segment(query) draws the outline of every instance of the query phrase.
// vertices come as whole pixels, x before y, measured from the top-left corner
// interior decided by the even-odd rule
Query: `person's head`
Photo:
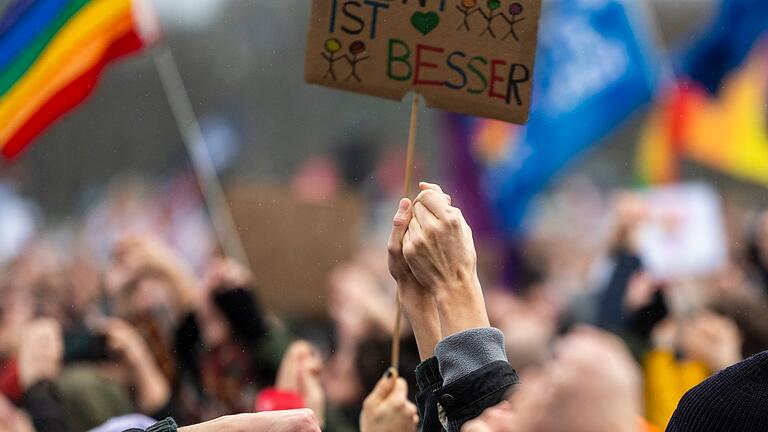
[[[555,356],[540,369],[522,375],[521,384],[509,401],[488,410],[476,421],[466,425],[464,432],[637,432],[641,406],[641,388],[640,371],[626,347],[618,338],[607,333],[590,328],[580,327],[563,337],[556,345]]]
[[[503,289],[496,289],[487,291],[485,297],[489,320],[493,326],[500,329],[504,334],[505,347],[509,361],[518,372],[523,372],[530,367],[535,367],[544,363],[550,355],[550,343],[556,330],[555,320],[537,304],[539,300],[526,298],[512,294]]]
[[[635,420],[641,410],[641,386],[640,371],[623,342],[610,334],[590,328],[582,327],[572,331],[556,344],[555,357],[545,368],[547,377],[539,377],[541,387],[549,386],[550,397],[545,403],[545,414],[533,430],[537,432],[565,431],[569,432],[630,431],[635,427]]]
[[[129,320],[166,314],[170,317],[176,309],[177,305],[173,294],[175,290],[173,282],[165,272],[155,269],[147,268],[137,272],[121,289],[116,312],[119,317]]]
[[[726,369],[711,377],[687,392],[680,401],[671,419],[667,429],[668,432],[695,432],[699,431],[726,432],[747,432],[768,430],[768,357],[768,350]]]
[[[717,312],[730,318],[737,326],[743,340],[742,349],[742,354],[744,358],[748,357],[768,349],[768,320],[765,318],[768,314],[768,299],[760,296],[728,296],[720,298],[712,307]]]

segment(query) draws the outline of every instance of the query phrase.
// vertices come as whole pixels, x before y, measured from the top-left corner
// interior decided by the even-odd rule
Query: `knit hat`
[[[667,428],[667,432],[757,432],[768,431],[768,350],[728,368],[709,378],[686,393],[681,400]]]

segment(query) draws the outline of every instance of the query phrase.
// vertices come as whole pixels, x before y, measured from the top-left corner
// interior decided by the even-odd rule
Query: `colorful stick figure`
[[[523,12],[523,6],[518,2],[513,2],[509,8],[509,12],[512,18],[509,18],[504,14],[501,15],[504,20],[510,25],[510,30],[502,40],[506,40],[511,34],[516,41],[520,40],[517,35],[515,31],[515,24],[523,21],[526,17],[515,18]]]
[[[357,73],[357,64],[369,58],[369,55],[363,55],[366,50],[366,46],[363,41],[357,40],[352,43],[349,47],[348,50],[351,56],[346,55],[344,56],[350,64],[351,68],[350,74],[346,77],[345,82],[353,78],[358,82],[363,82]]]
[[[457,30],[461,30],[463,28],[470,32],[469,17],[480,10],[475,8],[477,4],[477,0],[462,0],[460,5],[456,6],[458,10],[462,13],[463,17],[463,21],[457,29]]]
[[[328,63],[328,69],[326,73],[323,77],[325,80],[329,75],[333,81],[337,81],[337,77],[334,70],[334,65],[337,61],[342,59],[344,56],[335,57],[336,53],[341,50],[342,46],[339,40],[334,38],[330,38],[325,42],[324,47],[324,52],[321,53],[324,59],[326,59]]]
[[[500,0],[487,0],[487,6],[489,10],[487,14],[481,8],[480,12],[486,20],[487,24],[485,30],[481,33],[481,37],[482,36],[489,32],[494,39],[496,36],[492,28],[493,19],[504,14],[496,14],[496,10],[502,6]]]

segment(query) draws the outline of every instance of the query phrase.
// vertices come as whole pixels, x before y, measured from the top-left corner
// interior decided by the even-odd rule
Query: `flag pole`
[[[419,94],[415,93],[412,100],[411,106],[410,123],[407,147],[404,178],[403,196],[409,199],[411,192],[411,188],[414,156],[416,143],[416,137],[418,125]],[[399,368],[400,348],[400,337],[402,321],[402,306],[400,301],[399,290],[396,290],[396,315],[392,338],[391,359],[391,366],[396,372]]]
[[[224,253],[250,269],[250,263],[241,240],[225,194],[190,99],[170,47],[163,43],[152,49],[152,57],[164,91],[191,162],[218,241]]]

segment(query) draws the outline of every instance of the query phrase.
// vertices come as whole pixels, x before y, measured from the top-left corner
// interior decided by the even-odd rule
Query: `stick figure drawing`
[[[363,41],[357,40],[350,45],[348,49],[350,55],[346,55],[344,56],[350,64],[351,70],[345,81],[348,81],[353,78],[358,82],[363,82],[357,72],[357,64],[369,58],[371,56],[365,55],[366,47],[365,43]]]
[[[503,14],[497,14],[496,10],[501,7],[501,0],[487,0],[488,13],[486,13],[481,7],[479,11],[486,20],[486,27],[484,31],[480,34],[482,36],[488,33],[494,38],[496,38],[496,35],[493,30],[492,25],[494,19]]]
[[[456,6],[463,16],[463,21],[456,30],[466,29],[466,31],[471,31],[469,24],[469,19],[471,15],[475,13],[480,11],[479,8],[475,8],[477,5],[477,0],[462,0],[460,4]]]
[[[333,81],[337,81],[337,77],[334,68],[335,63],[346,56],[342,56],[336,57],[336,54],[341,50],[342,46],[339,40],[334,38],[330,38],[325,42],[324,46],[324,50],[321,54],[328,63],[328,69],[323,78],[325,80],[330,76]]]
[[[523,17],[517,18],[524,10],[522,5],[518,2],[515,2],[510,5],[509,10],[511,17],[508,17],[504,14],[501,15],[504,20],[509,24],[510,28],[509,32],[505,36],[502,40],[505,40],[511,36],[517,41],[520,40],[515,30],[515,24],[516,24],[526,19]]]

